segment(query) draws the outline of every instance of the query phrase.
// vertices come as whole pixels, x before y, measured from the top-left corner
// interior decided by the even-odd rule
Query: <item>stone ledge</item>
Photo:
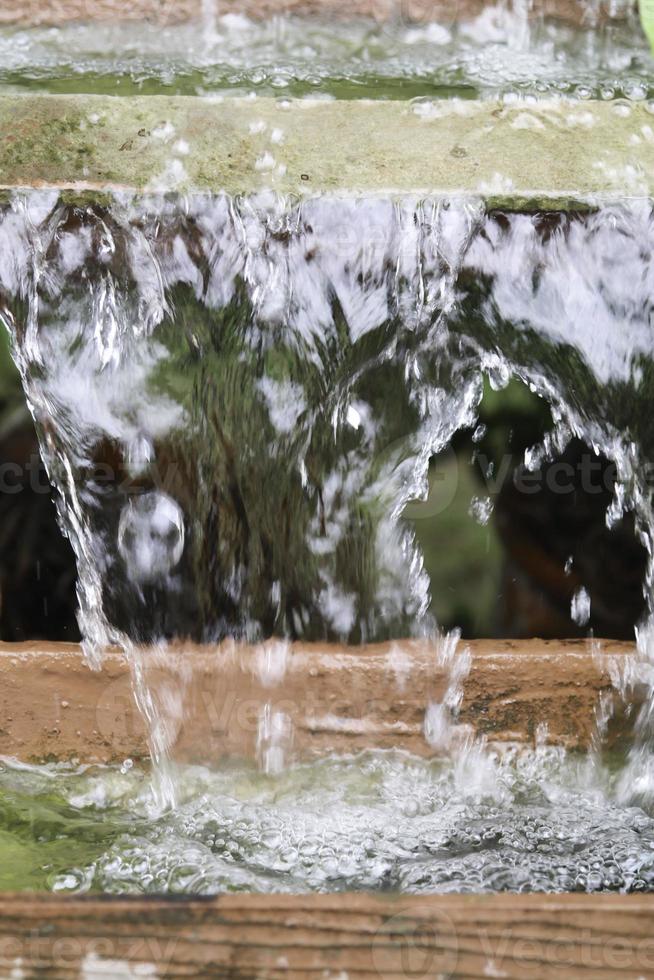
[[[435,21],[447,24],[475,17],[484,7],[496,5],[490,0],[237,0],[236,0],[218,0],[216,7],[217,14],[240,13],[258,19],[280,14],[313,15],[343,19],[358,17],[369,17],[381,22],[398,19],[409,24],[424,23]],[[203,0],[23,0],[19,4],[13,0],[0,0],[0,24],[16,24],[25,26],[58,25],[76,21],[125,21],[148,20],[163,25],[203,18]],[[593,10],[579,0],[540,0],[531,6],[530,16],[535,17],[541,14],[573,24],[591,25],[608,17],[624,16],[627,4],[617,4],[617,10],[611,11],[608,3]]]
[[[296,895],[223,894],[218,897],[14,895],[0,895],[0,970],[3,977],[46,977],[50,980],[133,977],[243,980],[352,977],[358,980],[407,980],[408,976],[473,980],[502,977],[512,980],[630,980],[653,977],[654,945],[651,930],[654,905],[653,895],[502,894],[486,895],[403,895],[387,892]]]
[[[27,96],[0,96],[0,189],[47,187],[72,193],[198,191],[250,194],[269,188],[281,194],[305,197],[323,193],[365,195],[443,195],[482,198],[490,208],[569,210],[602,201],[654,195],[654,117],[644,104],[554,101],[506,105],[491,101],[384,102],[180,97]]]
[[[274,645],[201,647],[178,644],[165,651],[143,651],[142,670],[156,702],[181,704],[172,753],[180,760],[206,762],[228,757],[256,758],[259,716],[264,704],[287,715],[293,726],[293,759],[310,758],[332,752],[350,752],[373,748],[401,748],[424,756],[440,751],[427,745],[423,729],[426,704],[442,700],[449,678],[438,662],[436,646],[423,640],[352,647],[318,644],[293,644],[285,651]],[[121,653],[107,651],[101,672],[91,672],[76,644],[0,644],[0,753],[29,761],[56,758],[100,762],[147,756],[144,725],[133,700],[130,671]],[[459,650],[471,649],[471,668],[463,686],[460,735],[472,729],[496,741],[534,742],[538,736],[570,748],[587,748],[596,732],[596,710],[601,694],[612,690],[611,673],[620,673],[635,654],[632,644],[604,641],[592,653],[586,641],[476,641],[461,643]],[[629,723],[621,715],[618,695],[611,741],[629,735]]]

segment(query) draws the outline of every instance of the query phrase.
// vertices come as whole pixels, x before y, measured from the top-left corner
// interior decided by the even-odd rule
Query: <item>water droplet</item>
[[[589,594],[585,588],[581,587],[573,597],[571,604],[571,616],[575,623],[580,626],[586,625],[590,618],[591,602]]]
[[[472,498],[469,510],[469,514],[476,520],[478,524],[484,526],[488,524],[493,510],[493,503],[490,497],[481,498],[476,496]]]
[[[129,444],[127,448],[126,460],[129,473],[133,476],[137,476],[144,473],[154,458],[154,449],[151,440],[142,434],[134,438]]]
[[[80,884],[78,877],[74,874],[64,874],[57,877],[52,886],[53,892],[70,891],[77,889]]]
[[[631,101],[641,101],[645,99],[648,93],[647,88],[642,82],[636,82],[626,88],[625,93],[627,98]]]
[[[504,359],[498,357],[493,359],[487,365],[487,374],[489,383],[492,389],[496,391],[502,390],[507,387],[511,377],[511,373],[509,365]]]
[[[347,410],[347,416],[346,414],[347,421],[350,426],[355,429],[359,428],[361,424],[361,416],[359,411],[353,406],[349,406]]]

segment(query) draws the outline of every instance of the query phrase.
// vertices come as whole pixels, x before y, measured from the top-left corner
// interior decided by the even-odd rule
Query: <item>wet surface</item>
[[[654,825],[651,796],[632,805],[617,759],[610,765],[552,748],[504,749],[501,755],[471,745],[450,759],[430,762],[396,752],[371,752],[355,757],[326,759],[273,776],[234,766],[215,772],[193,766],[177,770],[178,808],[172,813],[157,815],[148,777],[127,760],[122,767],[73,770],[64,767],[16,768],[6,761],[0,773],[2,889],[34,887],[62,892],[101,890],[116,893],[209,894],[235,890],[273,892],[384,890],[424,893],[504,891],[644,891],[654,885]]]
[[[206,20],[167,27],[144,24],[73,24],[63,27],[5,28],[0,31],[0,91],[38,91],[124,95],[230,93],[298,97],[320,95],[339,98],[406,99],[423,96],[446,98],[571,96],[580,99],[648,99],[654,92],[654,66],[634,10],[629,8],[627,19],[610,21],[591,30],[529,17],[527,8],[517,3],[513,8],[488,7],[478,17],[462,23],[380,23],[372,19],[346,20],[280,16],[257,22],[237,13],[214,17],[209,9]],[[594,22],[593,11],[589,11],[587,25]]]

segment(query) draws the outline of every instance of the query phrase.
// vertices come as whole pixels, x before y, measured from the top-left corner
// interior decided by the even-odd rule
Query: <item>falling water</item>
[[[65,532],[77,558],[79,617],[88,664],[99,670],[107,646],[122,648],[129,662],[158,780],[155,807],[148,809],[139,785],[129,787],[153,823],[129,852],[105,853],[70,884],[205,890],[229,886],[272,888],[274,875],[295,866],[297,838],[302,838],[304,871],[288,887],[399,887],[415,890],[526,886],[521,867],[484,860],[417,869],[413,859],[520,838],[500,817],[504,802],[540,805],[536,784],[574,771],[590,872],[567,857],[554,873],[534,859],[526,879],[546,888],[591,887],[593,860],[603,866],[598,887],[650,887],[653,876],[631,865],[637,835],[654,839],[651,822],[615,805],[654,801],[654,517],[651,498],[654,265],[654,214],[634,175],[633,196],[620,203],[589,201],[587,210],[563,214],[489,211],[474,197],[314,195],[300,201],[265,191],[251,196],[116,193],[92,205],[39,190],[15,194],[0,210],[0,315],[8,330]],[[443,636],[430,608],[430,583],[415,533],[402,516],[408,503],[427,496],[430,461],[463,429],[476,429],[485,378],[499,390],[518,377],[551,406],[554,429],[525,455],[524,471],[533,471],[576,437],[616,465],[617,480],[606,523],[632,518],[649,560],[643,589],[649,613],[638,627],[639,662],[615,683],[626,699],[637,684],[649,690],[630,761],[619,779],[605,777],[540,744],[530,753],[495,756],[454,728],[469,659],[456,633]],[[454,751],[455,765],[445,771],[374,755],[356,761],[357,776],[379,789],[378,808],[348,859],[332,840],[333,865],[315,857],[328,834],[319,817],[309,818],[302,796],[279,826],[268,813],[269,786],[246,776],[173,771],[169,757],[186,708],[184,685],[161,696],[150,676],[177,639],[217,648],[224,639],[260,646],[256,669],[263,686],[283,685],[291,640],[360,644],[412,637],[430,638],[436,666],[447,674],[444,697],[427,705],[424,736],[435,750]],[[143,31],[140,62],[124,70],[126,38],[115,31],[120,57],[90,49],[86,27],[1,41],[9,50],[2,85],[45,87],[74,36],[79,57],[70,86],[120,77],[121,91],[283,91],[287,94],[359,95],[370,84],[388,97],[405,97],[407,78],[442,95],[561,96],[645,99],[652,93],[650,64],[613,23],[586,48],[582,34],[531,18],[530,2],[485,11],[473,24],[356,27],[357,54],[339,27],[255,24],[205,5],[202,38],[195,33],[167,77]],[[315,770],[285,770],[293,726],[270,701],[257,719],[259,768],[296,790],[295,778],[312,790]],[[561,804],[563,817],[535,824],[530,810],[522,832],[523,850],[560,848],[580,812],[561,785],[547,797]],[[323,763],[340,785],[325,801],[343,806],[348,841],[360,816],[337,760]],[[424,835],[436,810],[453,823],[459,807],[484,830]],[[72,807],[112,797],[112,775],[103,774],[70,798]],[[594,835],[607,820],[625,845],[616,869]],[[398,843],[385,824],[415,816],[416,847]],[[593,612],[584,586],[574,596],[570,615],[582,627]],[[184,835],[197,846],[183,871],[169,857]],[[226,796],[208,810],[197,807],[189,787]],[[471,516],[483,524],[492,517],[490,499],[471,500]],[[406,814],[407,784],[418,804]],[[152,875],[141,876],[144,848]],[[222,856],[208,869],[207,849]],[[647,125],[637,139],[654,139]],[[139,782],[129,765],[121,775]]]
[[[13,201],[0,226],[9,263],[3,283],[9,298],[4,311],[43,444],[48,470],[61,495],[62,515],[80,564],[79,603],[89,659],[95,664],[107,643],[146,642],[175,634],[210,643],[231,635],[254,642],[268,635],[360,642],[429,631],[426,578],[410,532],[396,522],[404,504],[420,492],[429,459],[471,415],[480,391],[480,374],[470,375],[468,358],[453,362],[449,378],[433,352],[448,343],[445,316],[454,300],[455,271],[481,213],[478,206],[443,202],[340,201],[320,198],[295,206],[271,196],[237,201],[219,197],[180,202],[117,200],[108,210],[71,208],[39,193]]]
[[[256,644],[267,637],[359,643],[434,634],[427,577],[413,531],[399,519],[407,502],[426,494],[429,461],[461,428],[474,426],[485,373],[498,388],[516,374],[550,402],[556,425],[546,446],[529,454],[530,465],[574,435],[616,462],[619,488],[607,519],[614,522],[631,509],[651,559],[652,516],[646,464],[650,456],[650,392],[653,224],[650,203],[642,200],[570,216],[485,213],[480,201],[314,197],[298,203],[265,193],[245,199],[199,195],[184,199],[117,197],[107,206],[75,207],[44,191],[16,196],[4,209],[0,226],[2,314],[11,335],[50,478],[57,489],[61,521],[77,556],[79,615],[88,663],[100,667],[103,648],[113,643],[127,651],[134,673],[139,704],[150,724],[153,758],[162,765],[171,743],[170,728],[149,691],[140,649],[179,637],[213,645],[228,637]],[[431,706],[426,723],[434,741],[442,738],[440,712],[455,713],[461,685],[455,683],[442,706]],[[263,717],[261,737],[266,745],[283,733],[284,719]],[[575,616],[588,614],[582,594],[575,598]],[[650,628],[639,632],[645,648]],[[651,596],[651,560],[646,587]]]
[[[319,198],[298,206],[269,195],[237,201],[222,196],[181,201],[116,199],[110,208],[75,208],[38,192],[14,199],[0,223],[5,320],[14,339],[16,356],[42,443],[45,465],[59,493],[60,518],[78,559],[79,618],[88,662],[100,667],[102,648],[114,643],[129,653],[139,704],[150,724],[153,759],[161,765],[169,748],[168,727],[157,715],[137,647],[182,637],[213,644],[228,636],[254,643],[269,636],[359,642],[432,633],[427,579],[411,531],[397,521],[405,503],[422,492],[429,460],[461,425],[470,424],[481,389],[480,371],[432,355],[448,343],[446,316],[453,303],[458,264],[482,215],[478,203],[353,201]],[[163,796],[172,798],[169,778]]]

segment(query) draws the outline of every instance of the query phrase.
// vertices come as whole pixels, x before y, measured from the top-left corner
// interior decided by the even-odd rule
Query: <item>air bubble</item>
[[[647,87],[642,83],[635,83],[626,88],[625,93],[626,97],[631,101],[642,101],[647,98],[648,91]]]
[[[171,497],[159,491],[153,491],[130,499],[121,512],[118,530],[118,549],[125,563],[130,579],[141,585],[163,580],[180,561],[184,546],[184,522],[181,509]]]

